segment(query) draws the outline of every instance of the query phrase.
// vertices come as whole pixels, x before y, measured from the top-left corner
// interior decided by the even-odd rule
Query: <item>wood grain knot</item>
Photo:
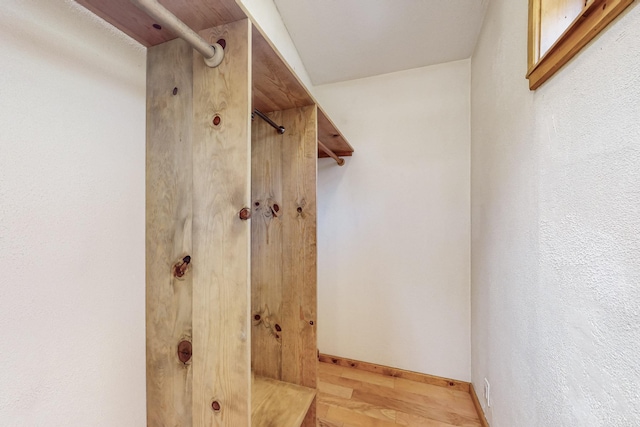
[[[173,273],[174,277],[178,278],[182,278],[184,276],[188,269],[189,265],[191,261],[191,256],[187,255],[180,261],[174,265],[173,269]]]
[[[248,208],[243,208],[239,213],[239,218],[242,220],[248,220],[251,216],[251,210]]]
[[[178,88],[176,87],[174,87],[172,93],[174,96],[177,95],[178,91]]]
[[[259,314],[255,314],[257,315],[254,315],[254,320],[258,321],[261,320],[261,316]]]
[[[309,321],[309,323],[312,327],[314,325],[314,321]]]
[[[273,207],[274,212],[277,212],[275,213],[279,212],[280,208],[278,204],[274,204]]]
[[[224,39],[219,39],[218,41],[217,39],[217,43],[224,49],[226,48],[226,40]]]
[[[192,344],[190,341],[182,340],[178,345],[178,357],[180,361],[184,364],[188,363],[192,356]]]
[[[216,127],[218,127],[221,123],[221,117],[219,114],[215,114],[212,120],[212,124]]]
[[[302,207],[298,207],[297,210],[298,213],[302,213],[303,210]]]
[[[212,408],[214,412],[219,412],[221,410],[221,406],[219,402],[215,400],[214,400],[211,405]]]
[[[275,324],[275,326],[274,326],[276,331],[279,332],[283,331],[282,330],[282,329],[279,324]]]
[[[163,27],[159,24],[155,23],[151,26],[154,26],[152,27],[158,30],[161,30],[162,28]]]

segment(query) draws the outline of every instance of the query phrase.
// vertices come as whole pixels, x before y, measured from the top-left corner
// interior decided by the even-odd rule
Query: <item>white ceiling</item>
[[[277,7],[314,85],[343,81],[463,59],[470,57],[477,39],[488,0],[273,0]]]

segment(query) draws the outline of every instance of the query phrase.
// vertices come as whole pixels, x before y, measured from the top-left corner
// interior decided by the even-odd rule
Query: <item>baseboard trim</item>
[[[354,360],[346,358],[323,354],[319,354],[319,361],[336,365],[353,368],[393,377],[401,378],[423,383],[444,387],[451,389],[469,393],[470,389],[470,383],[426,374],[409,371],[371,363]]]
[[[487,421],[483,410],[480,403],[474,387],[473,384],[470,384],[470,395],[481,423],[482,427],[490,427]]]

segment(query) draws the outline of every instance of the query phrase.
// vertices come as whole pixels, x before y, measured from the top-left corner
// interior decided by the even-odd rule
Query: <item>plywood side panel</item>
[[[198,53],[194,53],[194,72],[193,137],[194,141],[193,206],[194,259],[198,260],[193,269],[193,425],[197,427],[214,426],[241,427],[250,425],[250,336],[249,323],[250,273],[249,269],[250,237],[250,222],[239,219],[239,212],[250,204],[250,25],[247,19],[200,32],[202,36],[213,42],[221,38],[226,40],[225,59],[218,68],[208,68]],[[219,125],[214,122],[216,116],[220,119]]]
[[[315,105],[271,113],[272,120],[286,127],[286,134],[280,135],[256,118],[253,126],[252,183],[253,188],[252,259],[252,312],[253,318],[252,361],[257,374],[308,387],[315,388],[317,379],[316,336],[317,285],[316,254],[316,195],[317,111]],[[308,419],[303,425],[315,425],[315,409],[313,404]]]
[[[317,260],[316,227],[317,219],[316,196],[317,170],[317,108],[312,106],[299,109],[297,113],[285,112],[288,120],[293,122],[292,130],[285,138],[283,157],[283,200],[285,205],[286,225],[283,230],[283,261],[285,265],[283,302],[285,322],[290,332],[283,336],[282,364],[282,380],[316,389],[317,383],[317,341],[316,330],[317,308]],[[308,427],[316,427],[316,404],[314,400],[301,426]]]
[[[252,291],[252,368],[256,375],[279,379],[281,375],[281,335],[280,330],[282,321],[281,316],[283,264],[281,207],[282,203],[282,143],[283,137],[264,121],[256,117],[252,124],[252,241],[251,273]],[[268,115],[280,124],[281,114],[277,112]]]
[[[147,370],[147,404],[148,426],[173,425],[191,426],[191,398],[192,372],[190,363],[184,364],[178,358],[177,350],[180,340],[191,341],[192,277],[189,268],[181,278],[173,277],[172,267],[192,252],[192,130],[191,126],[192,108],[192,49],[183,41],[177,40],[149,49],[147,57],[147,133],[146,156],[146,340]]]
[[[282,145],[283,225],[283,262],[284,266],[283,285],[283,318],[288,329],[283,335],[282,380],[309,387],[315,388],[317,367],[316,320],[317,307],[316,296],[317,281],[316,214],[316,190],[317,114],[315,106],[282,112],[284,122],[288,124]]]

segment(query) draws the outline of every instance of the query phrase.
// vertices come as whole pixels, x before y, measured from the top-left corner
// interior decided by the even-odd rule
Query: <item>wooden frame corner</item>
[[[588,0],[581,12],[542,57],[540,57],[541,19],[541,0],[530,0],[529,7],[528,67],[527,77],[530,89],[535,90],[552,76],[561,68],[629,6],[635,1],[633,0]]]

